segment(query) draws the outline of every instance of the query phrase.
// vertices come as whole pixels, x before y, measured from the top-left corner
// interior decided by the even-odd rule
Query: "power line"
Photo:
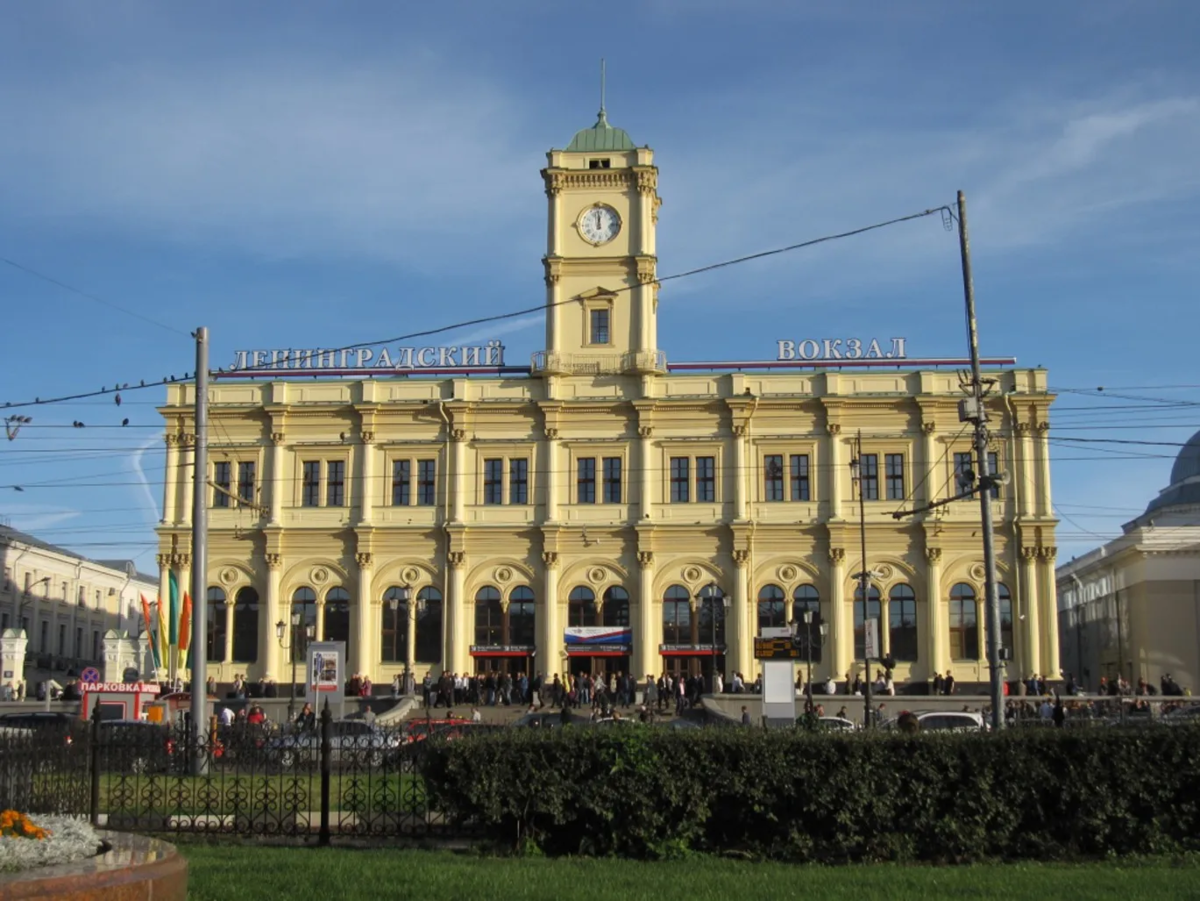
[[[140,320],[156,327],[185,337],[189,337],[188,333],[175,328],[87,292],[5,257],[0,257],[0,261],[29,275],[47,282],[65,290]]]

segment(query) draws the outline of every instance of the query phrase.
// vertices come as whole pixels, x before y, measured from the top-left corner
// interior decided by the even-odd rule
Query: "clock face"
[[[580,233],[586,241],[595,245],[601,245],[614,239],[620,231],[621,221],[616,211],[607,206],[599,205],[585,209],[579,219],[578,225]]]

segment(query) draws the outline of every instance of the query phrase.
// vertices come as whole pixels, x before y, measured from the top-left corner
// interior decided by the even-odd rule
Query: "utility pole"
[[[977,326],[964,191],[957,191],[958,224],[970,354],[972,397],[960,404],[960,421],[973,422],[977,472],[977,488],[981,509],[985,571],[985,591],[986,627],[993,731],[1000,731],[1004,726],[1003,695],[1003,663],[1001,659],[1000,632],[1001,627],[997,585],[991,491],[995,480],[990,472],[988,457],[988,435],[983,385],[980,368]]]
[[[860,538],[861,554],[861,569],[858,574],[862,606],[864,657],[864,729],[870,729],[872,725],[872,688],[869,651],[867,639],[869,616],[869,591],[870,573],[867,561],[867,552],[865,518],[865,482],[862,470],[862,457],[861,430],[858,430],[855,443],[855,455],[851,462],[852,482],[857,483],[859,499]]]
[[[207,440],[209,353],[207,327],[198,327],[193,335],[196,341],[195,418],[195,439],[193,487],[192,552],[191,695],[191,725],[194,754],[192,764],[194,775],[203,775],[207,769],[207,635]]]

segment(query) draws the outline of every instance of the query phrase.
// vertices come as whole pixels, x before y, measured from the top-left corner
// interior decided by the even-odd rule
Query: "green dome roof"
[[[605,109],[601,108],[596,124],[592,127],[578,131],[566,149],[568,151],[584,152],[601,151],[626,151],[635,149],[635,145],[623,129],[613,127],[607,122]]]

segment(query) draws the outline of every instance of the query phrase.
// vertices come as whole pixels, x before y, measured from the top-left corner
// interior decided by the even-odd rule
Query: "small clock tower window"
[[[601,158],[597,159],[590,159],[588,162],[589,169],[607,169],[611,168],[611,159],[607,158]]]
[[[591,309],[590,318],[589,343],[595,345],[608,345],[610,341],[610,310],[607,308]]]

